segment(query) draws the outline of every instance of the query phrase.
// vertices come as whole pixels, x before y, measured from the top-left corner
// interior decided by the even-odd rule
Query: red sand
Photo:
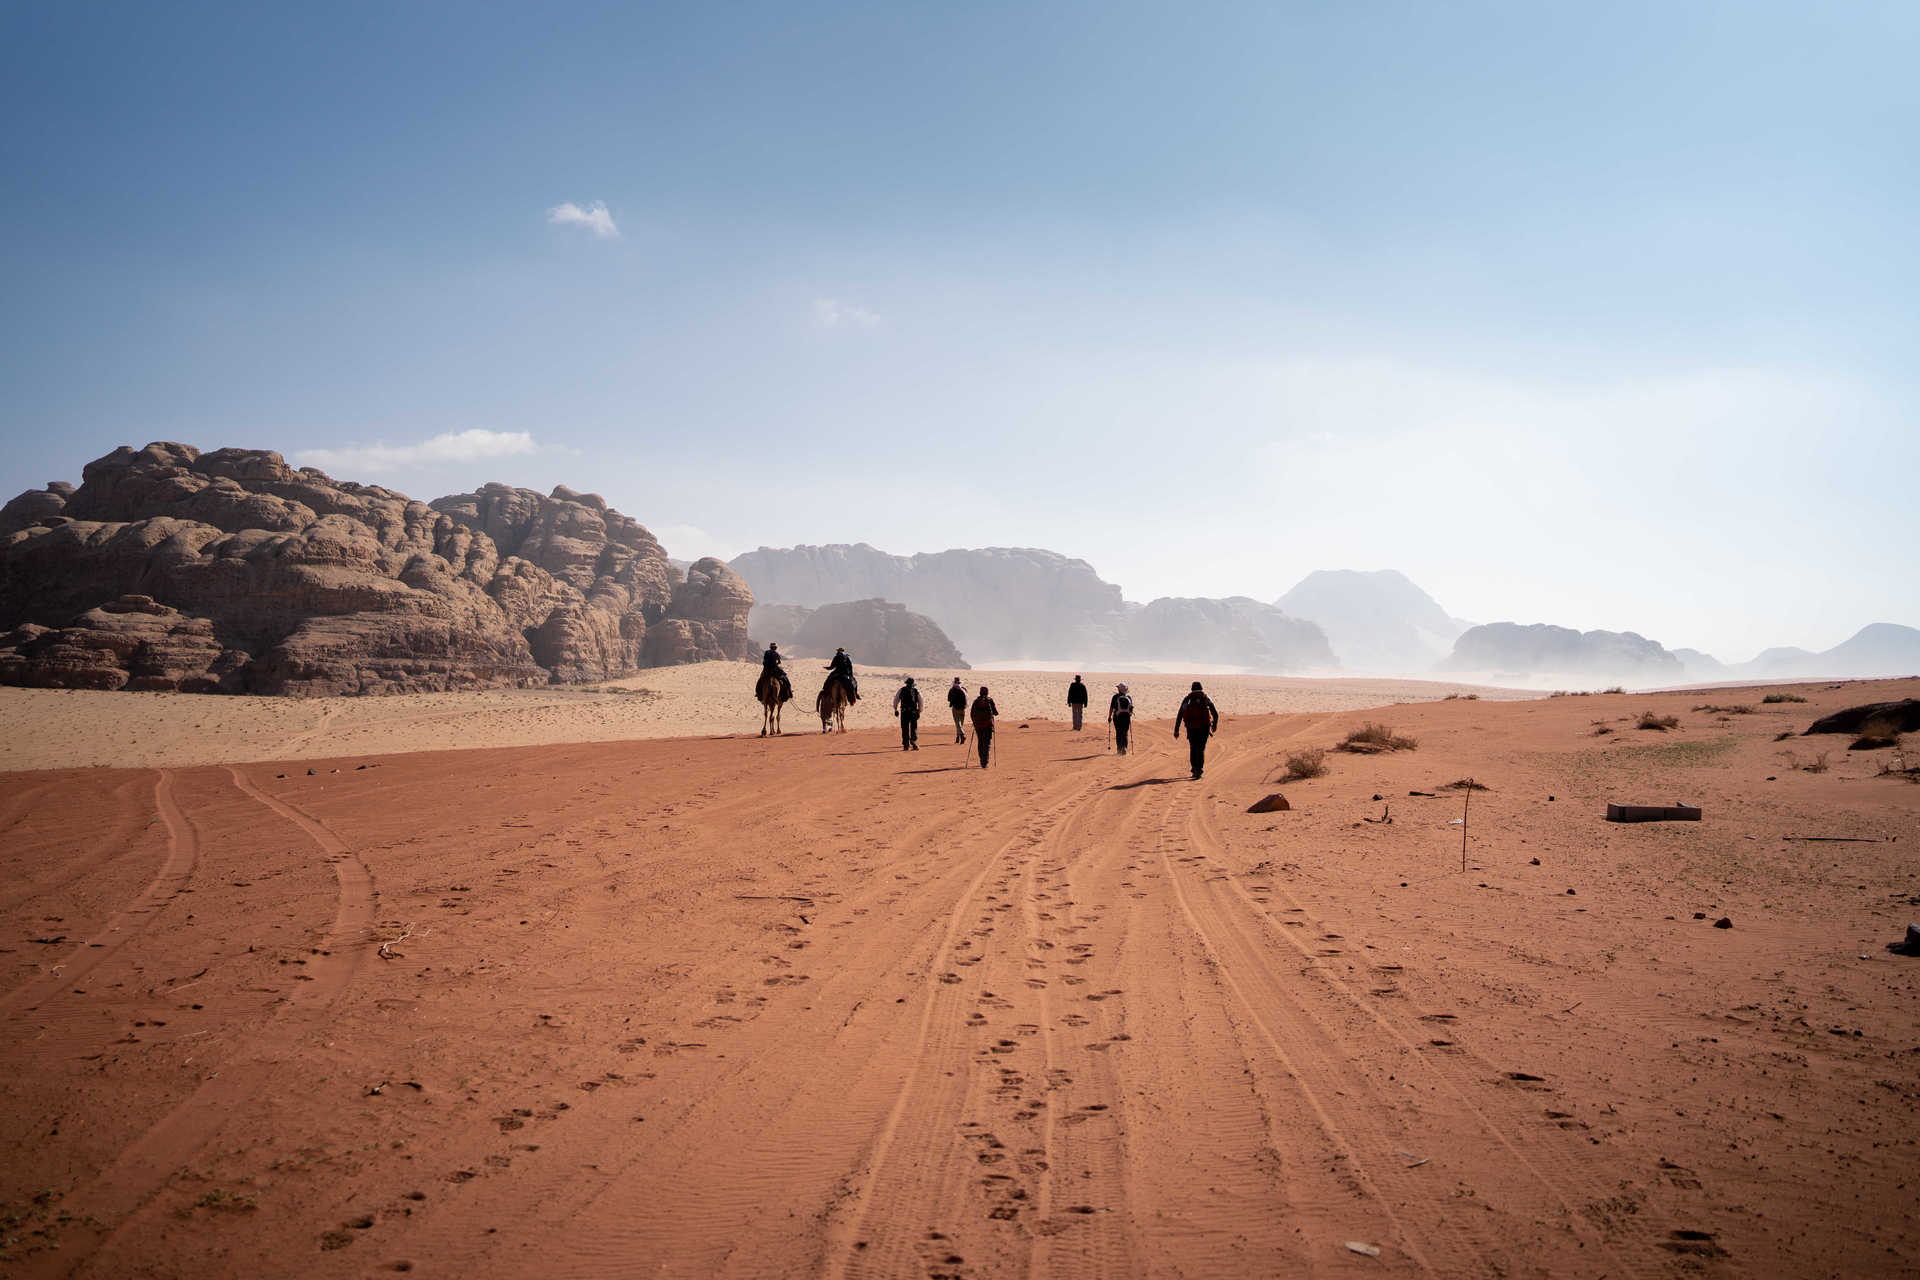
[[[831,1274],[841,1276],[1409,1273],[1533,1275],[1884,1274],[1920,1271],[1912,1202],[1920,1165],[1920,962],[1884,950],[1919,913],[1920,786],[1873,775],[1890,753],[1845,754],[1845,739],[1770,740],[1829,709],[1920,690],[1913,681],[1802,688],[1811,703],[1760,707],[1758,690],[1469,703],[1229,720],[1197,784],[1163,721],[1143,726],[1144,753],[1121,760],[1057,723],[1005,724],[997,768],[970,772],[930,716],[922,752],[903,756],[889,731],[460,751],[276,765],[0,774],[0,1092],[0,1266],[16,1276]],[[1374,757],[1329,753],[1330,777],[1284,785],[1292,812],[1248,815],[1288,750],[1332,744],[1369,717],[1418,738],[1418,749]],[[1703,804],[1703,823],[1607,825],[1607,801]],[[1460,793],[1413,797],[1476,774],[1466,872],[1461,871]],[[1788,769],[1785,751],[1833,753],[1826,774]],[[1641,709],[1679,715],[1674,733],[1634,731]],[[1882,838],[1880,843],[1792,843],[1794,834]],[[1753,702],[1725,719],[1691,706]]]

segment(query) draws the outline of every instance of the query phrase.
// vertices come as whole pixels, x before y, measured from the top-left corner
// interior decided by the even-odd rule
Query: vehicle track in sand
[[[235,789],[303,832],[332,867],[337,894],[334,917],[304,968],[312,983],[299,989],[207,1075],[199,1087],[121,1149],[115,1159],[95,1177],[64,1198],[63,1204],[73,1213],[108,1225],[89,1255],[60,1259],[42,1256],[37,1274],[116,1274],[129,1262],[114,1255],[151,1210],[156,1197],[188,1162],[213,1139],[227,1118],[249,1099],[278,1082],[280,1062],[301,1038],[323,1025],[326,1012],[343,996],[370,949],[377,897],[368,869],[327,824],[257,789],[237,767],[225,769]],[[193,822],[171,799],[171,775],[164,773],[159,808],[171,834],[187,849],[186,862],[191,870]]]

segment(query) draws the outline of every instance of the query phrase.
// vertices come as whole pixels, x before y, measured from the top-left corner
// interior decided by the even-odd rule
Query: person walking
[[[1192,777],[1196,781],[1203,777],[1207,739],[1218,730],[1219,715],[1216,707],[1202,690],[1201,681],[1194,681],[1190,692],[1181,704],[1175,718],[1174,737],[1179,738],[1182,727],[1186,728],[1189,742]]]
[[[988,686],[981,686],[978,695],[972,703],[970,714],[974,730],[975,739],[982,769],[989,767],[997,713],[997,708],[990,696]]]
[[[908,675],[893,699],[893,709],[900,722],[903,751],[912,750],[917,751],[917,727],[921,709],[921,694],[915,686],[914,678]]]
[[[1125,683],[1119,683],[1110,699],[1109,718],[1116,740],[1118,755],[1125,756],[1128,751],[1130,727],[1133,710],[1133,703]]]
[[[1083,715],[1088,703],[1088,692],[1080,676],[1076,674],[1069,688],[1067,695],[1067,702],[1070,709],[1073,732],[1078,732],[1082,730]]]
[[[955,677],[947,693],[947,698],[954,722],[956,734],[956,743],[964,744],[966,740],[964,729],[964,720],[967,707],[967,698],[960,677]]]

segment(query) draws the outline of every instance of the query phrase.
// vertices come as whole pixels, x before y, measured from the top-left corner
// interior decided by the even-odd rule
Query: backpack
[[[974,699],[970,713],[973,724],[978,729],[991,727],[997,710],[989,697]]]
[[[909,686],[901,690],[901,711],[903,715],[919,716],[921,709],[921,699],[919,691],[916,687]]]
[[[1133,703],[1129,694],[1115,694],[1113,709],[1114,715],[1123,714],[1130,715],[1133,711]]]

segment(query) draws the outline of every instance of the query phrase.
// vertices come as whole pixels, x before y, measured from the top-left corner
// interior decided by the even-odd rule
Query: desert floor
[[[873,697],[847,736],[705,737],[376,753],[497,741],[534,697],[433,721],[369,702],[284,704],[277,754],[230,701],[42,694],[5,701],[13,761],[121,721],[123,741],[74,748],[145,766],[0,773],[0,1271],[19,1276],[1174,1275],[1864,1275],[1920,1272],[1920,962],[1885,950],[1919,914],[1920,786],[1878,774],[1890,751],[1847,753],[1845,738],[1773,740],[1829,709],[1920,692],[1920,681],[1799,686],[1806,703],[1762,704],[1760,689],[1248,713],[1262,696],[1213,679],[1228,717],[1197,783],[1161,709],[1129,758],[1030,710],[1016,675],[990,674],[1009,711],[992,770],[969,769],[937,711],[907,754]],[[1287,753],[1333,743],[1370,718],[1418,742],[1376,757],[1330,752],[1328,777],[1275,784]],[[1605,824],[1606,801],[1701,803],[1701,823]],[[676,695],[593,694],[621,716]],[[1682,721],[1664,734],[1632,727],[1647,708]],[[1245,812],[1278,788],[1291,811]]]

